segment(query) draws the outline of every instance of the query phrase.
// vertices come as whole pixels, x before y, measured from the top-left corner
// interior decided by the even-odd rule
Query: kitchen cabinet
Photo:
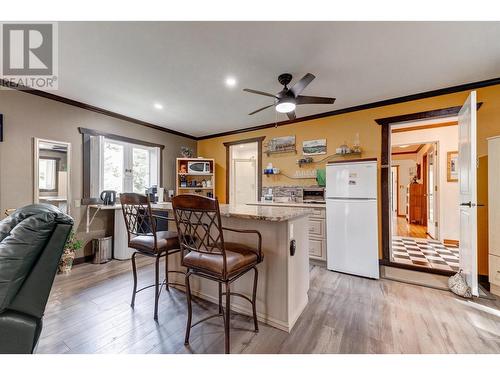
[[[313,214],[309,216],[309,254],[311,259],[326,261],[326,240],[327,242],[326,233],[326,208],[323,207],[319,208],[315,207]]]
[[[488,240],[489,250],[489,272],[490,292],[496,295],[500,296],[500,234],[498,230],[500,226],[500,197],[498,193],[500,189],[500,136],[496,136],[488,139],[488,214],[489,236]]]
[[[256,203],[250,203],[247,205],[268,206],[295,207],[300,208],[307,208],[312,209],[313,213],[309,215],[308,222],[309,248],[309,257],[312,259],[326,262],[327,258],[326,213],[326,204],[294,203],[260,202]]]

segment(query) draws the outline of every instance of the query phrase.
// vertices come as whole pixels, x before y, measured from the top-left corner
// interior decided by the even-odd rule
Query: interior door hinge
[[[438,227],[438,222],[435,222],[435,227]]]

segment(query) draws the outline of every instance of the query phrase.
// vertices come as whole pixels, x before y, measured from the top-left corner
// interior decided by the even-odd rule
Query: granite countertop
[[[313,212],[310,206],[303,208],[288,206],[280,206],[270,205],[266,206],[256,205],[236,205],[220,204],[221,217],[260,220],[278,222],[286,221],[292,219],[303,216],[307,216],[313,213]],[[161,210],[172,210],[172,206],[171,202],[164,202],[162,203],[151,204],[152,209]],[[121,205],[118,204],[113,206],[95,205],[88,205],[92,208],[97,208],[105,210],[114,210],[121,209]]]
[[[285,202],[256,202],[254,203],[247,203],[247,205],[256,206],[265,206],[286,207],[308,208],[312,209],[317,208],[321,209],[325,209],[326,207],[326,203],[307,203]]]
[[[221,204],[220,207],[221,217],[249,219],[280,222],[304,216],[308,216],[314,212],[310,209],[284,206],[280,207],[270,205],[265,207],[260,205],[235,205]]]

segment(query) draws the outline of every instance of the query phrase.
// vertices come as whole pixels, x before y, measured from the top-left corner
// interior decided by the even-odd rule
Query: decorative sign
[[[317,155],[326,154],[327,150],[326,141],[326,139],[316,139],[318,140],[313,140],[303,141],[303,148],[302,146],[303,155]]]
[[[268,152],[284,152],[292,150],[295,150],[295,146],[296,142],[295,140],[295,136],[282,136],[284,137],[279,137],[273,138],[269,141],[268,146]]]

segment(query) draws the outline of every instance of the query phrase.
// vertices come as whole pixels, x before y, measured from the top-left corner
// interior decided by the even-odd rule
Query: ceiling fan
[[[285,87],[277,94],[272,94],[261,91],[245,88],[243,91],[260,95],[271,97],[275,100],[274,104],[266,106],[249,113],[249,116],[271,107],[275,107],[276,111],[282,113],[286,113],[289,119],[292,120],[296,119],[295,109],[296,105],[311,104],[332,104],[335,102],[335,98],[320,97],[312,96],[306,96],[300,95],[302,92],[315,78],[314,74],[308,73],[290,88],[287,85],[292,81],[292,75],[288,73],[280,74],[277,81]]]

